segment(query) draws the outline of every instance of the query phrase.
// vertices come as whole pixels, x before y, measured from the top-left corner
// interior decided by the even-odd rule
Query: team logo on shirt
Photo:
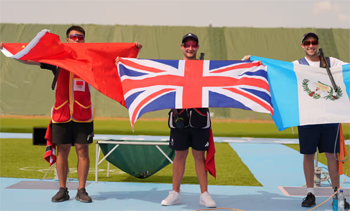
[[[81,80],[74,79],[74,91],[85,91],[85,81]]]
[[[302,83],[302,86],[305,92],[307,92],[308,95],[313,98],[316,99],[325,98],[323,99],[329,100],[327,99],[334,101],[339,99],[343,94],[341,89],[338,85],[338,90],[339,91],[335,92],[332,86],[326,84],[319,81],[315,82],[310,82],[310,80],[308,79],[304,79]]]

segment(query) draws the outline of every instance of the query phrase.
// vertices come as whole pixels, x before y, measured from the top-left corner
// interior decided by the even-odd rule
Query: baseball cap
[[[191,33],[187,33],[187,34],[183,36],[182,41],[183,44],[185,40],[189,38],[193,39],[197,41],[198,44],[199,42],[198,38],[195,34]]]
[[[319,40],[318,36],[314,33],[311,32],[304,34],[302,40],[302,44],[306,38],[311,36],[312,37],[317,38],[315,39]]]

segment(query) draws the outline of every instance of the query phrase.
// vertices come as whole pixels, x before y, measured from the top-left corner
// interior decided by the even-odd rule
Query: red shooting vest
[[[94,118],[94,108],[91,102],[90,85],[80,78],[72,73],[64,69],[61,69],[57,80],[56,89],[56,100],[54,106],[52,107],[51,118],[53,123],[63,123],[71,121],[78,122],[92,122]]]

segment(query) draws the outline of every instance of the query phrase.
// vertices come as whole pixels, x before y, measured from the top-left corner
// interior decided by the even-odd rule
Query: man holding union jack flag
[[[271,99],[267,77],[267,68],[259,62],[237,61],[222,61],[196,60],[196,54],[199,48],[197,36],[190,33],[183,36],[181,48],[183,52],[183,60],[167,60],[120,58],[116,60],[126,106],[128,110],[132,128],[140,116],[147,112],[165,109],[172,109],[169,115],[169,126],[171,130],[169,146],[176,151],[173,167],[173,188],[168,197],[161,202],[162,205],[172,205],[181,203],[180,186],[184,173],[186,160],[188,153],[188,148],[192,147],[192,153],[195,159],[196,171],[201,189],[200,204],[209,207],[217,207],[215,203],[208,192],[207,171],[216,178],[216,174],[214,158],[215,148],[211,127],[211,122],[208,107],[215,107],[222,108],[229,107],[273,114]]]
[[[188,154],[188,148],[192,146],[192,152],[195,162],[196,171],[201,190],[200,201],[199,203],[207,207],[216,207],[216,203],[208,192],[208,185],[207,172],[205,168],[205,153],[208,149],[209,145],[211,122],[210,120],[209,109],[205,108],[192,108],[188,109],[172,109],[169,113],[169,118],[170,136],[169,147],[176,152],[173,164],[173,190],[169,192],[169,195],[160,203],[166,206],[178,204],[181,204],[180,187],[185,170],[186,159]],[[197,60],[196,55],[199,48],[198,42],[198,38],[195,34],[189,33],[182,38],[181,48],[183,52],[183,60]]]

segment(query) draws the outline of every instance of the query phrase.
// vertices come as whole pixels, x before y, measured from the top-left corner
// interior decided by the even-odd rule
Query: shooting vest
[[[188,109],[177,109],[178,113],[178,116],[183,119],[184,127],[187,128],[187,127],[203,129],[207,129],[211,127],[211,123],[209,109],[207,108],[192,108]],[[170,110],[168,124],[169,128],[177,128],[175,127],[176,115],[172,112],[174,111]]]
[[[52,116],[52,123],[63,123],[71,121],[78,122],[92,122],[94,118],[94,108],[91,102],[90,85],[80,78],[72,73],[64,69],[61,69],[57,81],[57,86],[55,96],[56,100],[51,112]]]

